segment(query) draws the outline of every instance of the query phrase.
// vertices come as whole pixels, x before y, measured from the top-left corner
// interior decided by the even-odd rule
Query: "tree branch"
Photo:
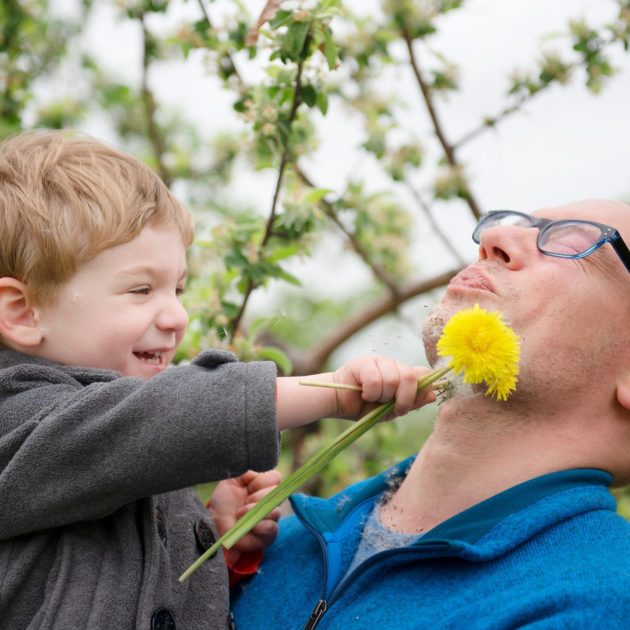
[[[463,259],[448,238],[443,232],[433,216],[430,208],[424,200],[421,195],[409,181],[405,178],[404,183],[428,221],[433,231],[456,262],[461,265],[465,265]]]
[[[223,56],[228,62],[231,70],[230,74],[236,78],[240,86],[244,87],[245,84],[239,72],[234,60],[233,56],[229,52],[225,52]],[[212,29],[212,23],[209,15],[204,4],[203,0],[198,0],[197,3],[201,11],[204,18],[207,22]]]
[[[402,36],[405,42],[411,67],[422,94],[437,137],[443,150],[448,163],[452,168],[458,168],[461,166],[456,157],[455,147],[448,142],[434,105],[430,87],[424,79],[420,70],[413,47],[413,40],[407,31],[403,29]],[[465,199],[471,211],[476,218],[480,218],[481,212],[479,205],[469,189],[467,181]]]
[[[389,295],[376,300],[361,311],[350,317],[325,338],[311,351],[301,356],[292,357],[294,365],[294,374],[300,375],[316,373],[322,370],[326,362],[334,351],[352,336],[366,326],[383,316],[394,312],[405,302],[424,293],[446,285],[453,276],[462,269],[457,268],[437,275],[429,279],[416,282],[399,289],[397,296]]]
[[[263,238],[259,248],[259,255],[262,255],[264,249],[272,233],[277,211],[277,206],[286,167],[290,160],[291,144],[290,132],[298,110],[301,101],[302,75],[305,60],[304,56],[300,56],[297,69],[294,93],[288,120],[289,133],[284,146],[275,187],[272,203]],[[233,322],[230,341],[233,341],[238,332],[250,296],[255,286],[250,278],[248,281],[241,306]],[[308,50],[310,43],[310,36],[307,35],[303,50]]]
[[[351,232],[347,230],[336,214],[333,204],[323,200],[321,203],[325,213],[329,218],[339,229],[349,241],[352,247],[362,260],[371,270],[375,277],[383,283],[394,296],[398,290],[397,284],[385,271],[373,262],[361,244]],[[293,161],[292,166],[299,178],[307,185],[312,188],[316,188],[314,182],[309,178],[301,167],[297,162]],[[242,88],[247,86],[238,71],[233,58],[228,51],[224,54],[229,60],[235,77]],[[204,17],[211,27],[210,18],[204,4],[203,0],[198,0],[198,4]],[[278,191],[278,187],[276,187],[276,195]]]
[[[536,90],[525,93],[518,98],[515,103],[506,107],[497,114],[493,116],[486,117],[481,124],[467,132],[457,141],[452,145],[454,149],[458,149],[477,137],[489,129],[495,127],[508,117],[521,109],[523,105],[542,93],[550,87],[555,84],[555,80],[540,84]],[[567,65],[566,68],[567,73],[571,73],[581,66],[587,64],[587,56],[583,58]],[[609,40],[602,43],[594,52],[599,52],[616,41],[614,37]]]
[[[320,203],[326,215],[335,224],[348,240],[351,244],[354,250],[362,260],[371,270],[374,275],[379,281],[385,285],[393,296],[397,295],[398,291],[398,284],[382,268],[372,261],[360,242],[357,239],[343,224],[338,217],[333,204],[323,198]],[[293,163],[293,169],[301,180],[308,186],[312,188],[316,188],[314,183],[297,163]]]

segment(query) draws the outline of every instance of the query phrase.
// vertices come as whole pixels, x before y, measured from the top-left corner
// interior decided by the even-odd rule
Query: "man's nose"
[[[171,330],[176,332],[180,332],[184,330],[188,324],[189,318],[187,312],[177,296],[174,295],[167,297],[160,310],[156,322],[158,327],[164,330]]]
[[[535,256],[537,252],[537,236],[538,232],[536,228],[527,228],[516,226],[494,226],[483,231],[480,238],[479,255],[479,260],[486,260],[502,264],[514,271],[522,268],[528,256]]]

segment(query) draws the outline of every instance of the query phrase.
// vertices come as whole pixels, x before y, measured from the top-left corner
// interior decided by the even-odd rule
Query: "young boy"
[[[190,215],[150,169],[128,156],[90,138],[56,132],[29,132],[9,139],[0,148],[0,617],[3,628],[190,629],[229,627],[227,572],[222,554],[217,555],[182,585],[176,578],[214,541],[217,532],[210,515],[189,488],[198,483],[244,475],[218,485],[214,507],[224,530],[250,505],[277,483],[275,472],[262,476],[248,470],[266,471],[277,465],[278,431],[329,416],[357,418],[373,403],[395,398],[397,416],[432,398],[432,394],[416,394],[416,379],[426,371],[376,356],[351,361],[336,371],[313,378],[361,385],[362,393],[299,386],[296,378],[277,378],[274,364],[267,362],[240,363],[225,351],[203,351],[191,364],[167,369],[189,321],[179,299],[186,280],[186,249],[194,238]],[[275,537],[275,514],[249,535],[234,552],[259,549]]]

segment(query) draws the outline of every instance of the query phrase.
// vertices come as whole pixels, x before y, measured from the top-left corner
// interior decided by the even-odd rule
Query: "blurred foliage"
[[[529,69],[506,76],[505,101],[495,104],[496,114],[471,123],[470,130],[454,143],[444,131],[439,108],[444,99],[460,90],[458,66],[433,44],[432,36],[447,25],[444,14],[466,10],[466,2],[451,0],[385,0],[369,15],[339,0],[288,0],[258,17],[250,15],[250,6],[260,13],[264,3],[235,0],[120,0],[48,2],[44,0],[6,0],[0,6],[0,137],[31,127],[92,129],[101,125],[121,147],[146,160],[191,208],[198,222],[198,239],[190,254],[191,279],[185,302],[191,314],[191,327],[176,359],[184,362],[207,346],[233,349],[242,359],[272,359],[284,374],[316,373],[333,366],[335,354],[352,336],[386,315],[407,326],[402,306],[417,298],[432,301],[432,291],[444,285],[463,263],[454,244],[438,229],[435,206],[464,208],[472,219],[481,212],[460,148],[501,123],[550,88],[580,80],[591,93],[603,90],[615,73],[611,52],[628,50],[630,38],[630,0],[604,0],[617,10],[610,24],[589,24],[579,18],[569,23],[553,50],[543,47]],[[427,410],[395,423],[380,426],[331,466],[309,490],[326,495],[415,451],[429,432],[434,411]],[[209,133],[194,122],[182,107],[174,108],[156,95],[161,70],[201,63],[209,81],[198,87],[230,101],[229,121]],[[354,151],[360,168],[349,167],[344,185],[317,180],[311,157],[318,147],[332,110],[343,113],[363,131]],[[136,74],[114,70],[95,53],[88,27],[104,16],[139,39],[127,64]],[[285,436],[281,467],[288,472],[340,430],[338,423],[326,422]],[[432,240],[444,259],[443,271],[426,279],[412,248],[418,231]],[[413,108],[395,88],[401,77],[417,88],[416,99],[425,108],[432,132],[421,138]],[[324,260],[332,271],[326,279],[308,265]],[[620,509],[628,517],[630,496],[620,491]],[[268,190],[267,194],[240,198],[234,193]]]

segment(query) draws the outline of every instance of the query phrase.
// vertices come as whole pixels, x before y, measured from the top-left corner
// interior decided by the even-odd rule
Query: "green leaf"
[[[277,121],[277,126],[279,133],[283,146],[286,146],[289,142],[291,131],[291,126],[286,116],[280,116]]]
[[[283,10],[279,10],[276,14],[268,23],[271,28],[275,30],[291,21],[293,13],[291,11]]]
[[[268,328],[271,321],[274,321],[274,319],[267,317],[261,317],[256,319],[248,326],[247,333],[249,337],[253,339],[257,336],[259,332]]]
[[[290,375],[293,370],[293,365],[289,357],[281,350],[275,347],[270,346],[266,346],[259,349],[256,354],[258,359],[270,360],[276,363],[284,375]]]
[[[286,40],[288,52],[293,59],[298,59],[303,49],[310,26],[309,22],[293,22],[289,27],[286,34]]]
[[[324,188],[311,188],[305,197],[305,202],[309,204],[316,204],[324,198],[328,194],[333,192],[333,190]]]
[[[283,280],[295,286],[302,286],[300,281],[297,277],[280,268],[272,275],[275,277]]]
[[[210,24],[205,17],[193,23],[193,28],[196,33],[202,36],[205,36],[207,32],[210,28]]]
[[[301,250],[296,243],[287,245],[275,248],[272,253],[271,253],[266,256],[266,260],[270,262],[277,262],[295,255]]]
[[[313,86],[309,84],[302,86],[301,96],[303,101],[308,107],[312,107],[316,104],[317,100],[317,92]]]
[[[328,109],[328,95],[323,91],[317,91],[317,106],[321,112],[324,117],[327,113]]]
[[[333,40],[331,31],[329,28],[324,31],[324,52],[327,62],[328,66],[330,70],[335,70],[337,63],[337,48]]]

